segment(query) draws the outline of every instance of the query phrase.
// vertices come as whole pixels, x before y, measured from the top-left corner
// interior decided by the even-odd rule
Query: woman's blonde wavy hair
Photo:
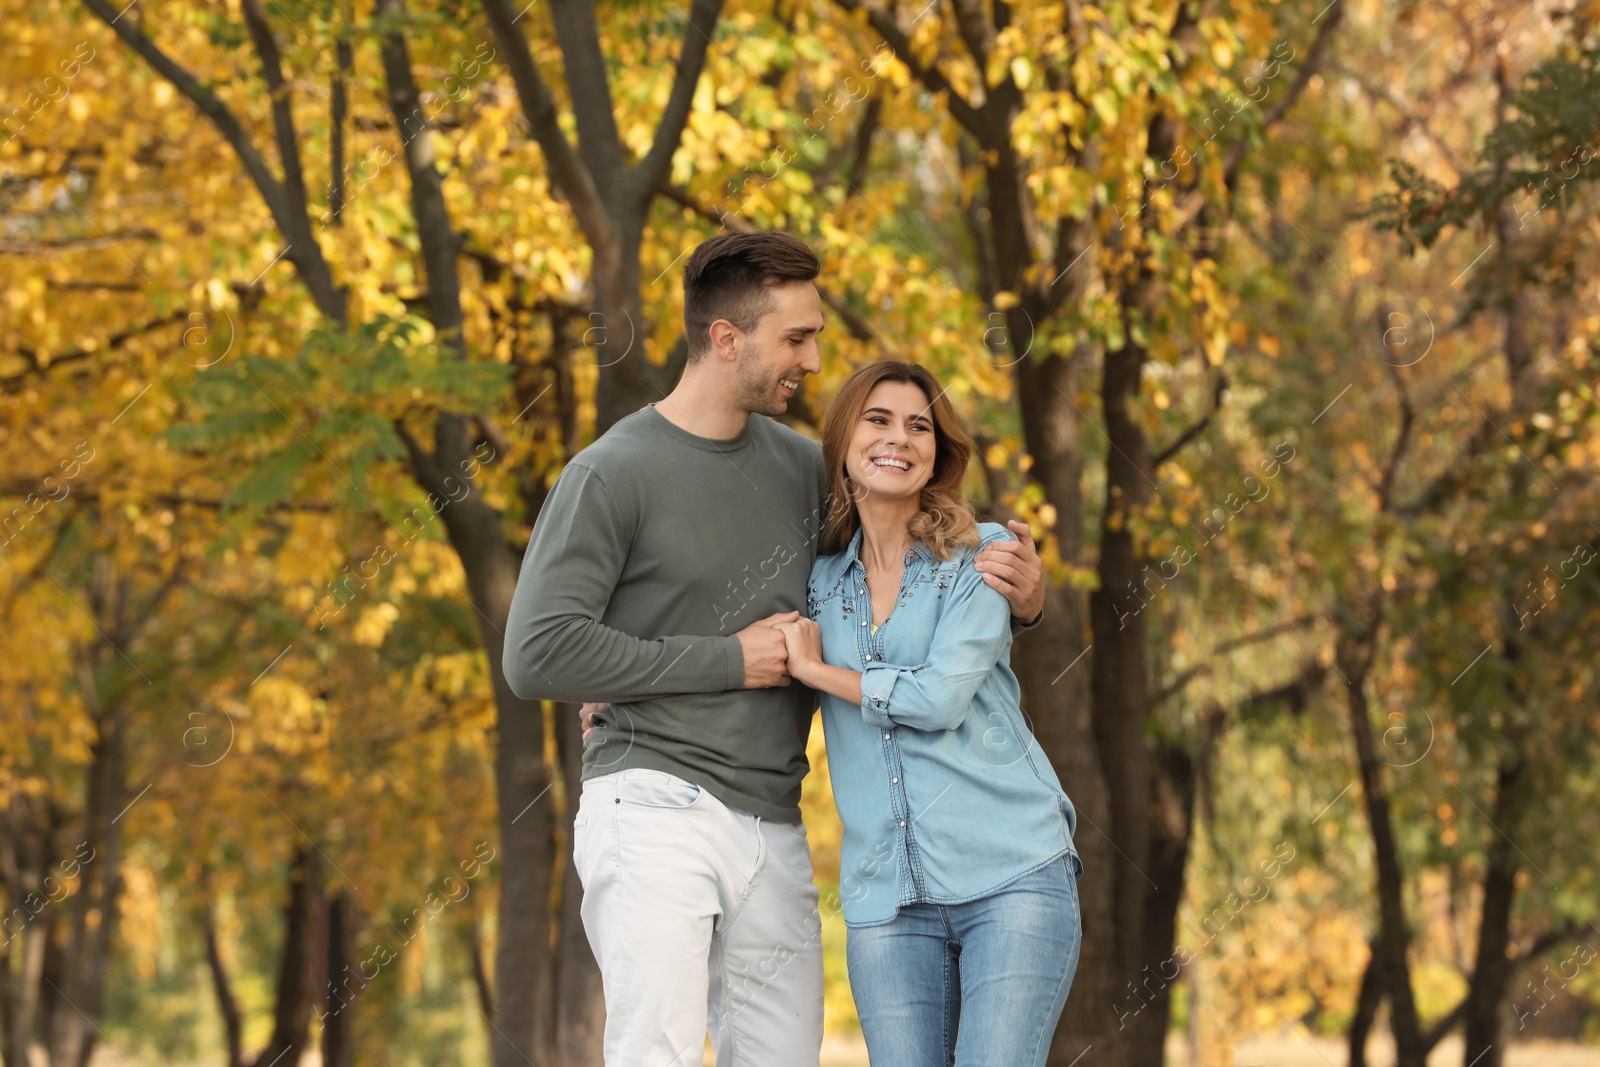
[[[920,512],[907,523],[911,539],[926,543],[936,560],[944,561],[956,547],[975,547],[980,540],[973,508],[966,499],[963,486],[974,443],[934,375],[920,365],[886,359],[863,366],[842,385],[824,419],[823,444],[828,490],[833,502],[822,532],[820,550],[825,555],[845,551],[860,524],[853,483],[845,466],[848,448],[871,391],[883,381],[915,384],[929,400],[936,447],[933,471],[922,491]]]

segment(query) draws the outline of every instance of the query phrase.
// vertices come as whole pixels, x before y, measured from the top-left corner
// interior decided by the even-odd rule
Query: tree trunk
[[[29,1067],[28,1051],[38,1017],[46,951],[61,903],[54,888],[51,850],[54,846],[46,805],[35,798],[14,795],[8,802],[3,833],[0,837],[0,885],[4,885],[4,914],[0,916],[0,936],[6,949],[0,964],[0,1054],[6,1067]]]
[[[1071,798],[1079,817],[1073,840],[1085,868],[1079,890],[1083,937],[1073,988],[1053,1040],[1049,1063],[1070,1064],[1089,1047],[1108,1053],[1119,1040],[1113,1006],[1120,981],[1133,973],[1116,962],[1112,940],[1115,866],[1124,862],[1097,828],[1110,825],[1108,788],[1093,746],[1084,742],[1092,735],[1089,687],[1091,657],[1084,595],[1074,587],[1047,588],[1044,617],[1036,631],[1019,638],[1013,661],[1032,729]],[[1076,395],[1078,361],[1050,354],[1021,361],[1015,368],[1026,446],[1035,463],[1031,471],[1060,517],[1055,530],[1063,560],[1076,563],[1082,552],[1077,530],[1081,506],[1082,458],[1078,416],[1070,399]]]
[[[615,260],[596,255],[590,279],[595,295],[595,312],[576,358],[593,362],[601,369],[596,396],[596,437],[641,407],[665,396],[673,384],[666,368],[653,365],[645,354],[650,325],[643,316],[640,280],[640,260],[645,210],[624,208],[613,212],[619,252]]]
[[[117,824],[125,806],[125,715],[120,694],[107,705],[101,700],[97,670],[108,666],[103,643],[84,656],[79,687],[95,719],[98,736],[92,746],[84,822],[84,840],[90,859],[81,866],[79,888],[71,903],[57,993],[60,1003],[52,1014],[48,1046],[50,1067],[85,1067],[92,1052],[101,1015],[107,961],[120,889],[120,830]],[[122,636],[114,621],[126,592],[125,583],[118,580],[108,560],[96,557],[91,592],[93,615],[102,621],[101,629]]]
[[[1372,660],[1378,611],[1372,609],[1361,635],[1340,634],[1336,659],[1348,681],[1347,698],[1349,724],[1358,759],[1358,774],[1373,839],[1380,927],[1372,942],[1378,987],[1390,1003],[1390,1023],[1396,1046],[1396,1067],[1426,1067],[1426,1048],[1414,999],[1407,953],[1411,941],[1404,908],[1401,862],[1371,723],[1365,682]]]
[[[349,893],[342,890],[326,902],[326,978],[315,994],[317,1001],[331,1000],[328,994],[330,984],[340,989],[345,968],[358,968],[355,935],[357,923],[357,907]],[[334,1010],[331,1003],[326,1006],[322,1020],[321,1051],[323,1067],[352,1067],[354,1050],[353,1005],[346,1005],[343,1010]]]
[[[503,672],[504,629],[521,564],[506,544],[500,512],[488,504],[466,473],[474,457],[469,421],[458,413],[438,413],[431,456],[408,438],[416,479],[425,490],[453,501],[442,514],[451,543],[462,563],[492,681],[497,714],[496,789],[501,849],[502,888],[496,956],[496,1014],[489,1032],[493,1067],[550,1062],[555,1054],[554,965],[550,944],[550,883],[553,855],[548,801],[538,805],[552,783],[544,755],[543,713],[538,702],[521,700],[509,687]],[[404,37],[396,27],[385,34],[381,48],[392,115],[402,139],[428,287],[428,315],[440,338],[462,358],[466,356],[458,263],[459,243],[450,222],[425,114],[421,109]],[[379,0],[377,14],[397,21],[404,15],[402,0]],[[447,481],[466,486],[465,496],[447,491]]]
[[[582,759],[581,728],[576,706],[556,704],[556,733],[567,790],[565,868],[562,882],[558,976],[558,1043],[562,1067],[602,1067],[605,1012],[602,979],[581,920],[582,887],[573,864],[573,820],[580,800]]]
[[[1516,755],[1499,764],[1493,824],[1499,831],[1488,849],[1477,950],[1465,1008],[1465,1063],[1483,1067],[1500,1067],[1503,1059],[1503,1043],[1500,1039],[1503,1007],[1514,964],[1508,953],[1510,942],[1510,921],[1516,890],[1515,880],[1521,861],[1511,841],[1517,832],[1522,802],[1524,765]]]
[[[209,905],[203,919],[203,936],[208,966],[224,1027],[228,1067],[243,1067],[243,1025],[242,1018],[221,951],[220,942],[212,909]]]
[[[1379,974],[1378,946],[1369,943],[1369,958],[1363,970],[1356,1006],[1347,1034],[1348,1056],[1348,1067],[1365,1067],[1366,1045],[1383,999],[1383,991]]]
[[[1171,1012],[1172,989],[1182,970],[1175,947],[1178,910],[1182,903],[1196,797],[1196,768],[1186,749],[1174,744],[1157,744],[1152,763],[1149,863],[1146,872],[1159,889],[1146,889],[1141,920],[1147,950],[1137,982],[1153,996],[1152,1002],[1131,1021],[1131,1062],[1141,1067],[1162,1067],[1167,1027]]]
[[[1093,737],[1108,788],[1109,822],[1101,827],[1125,858],[1112,867],[1112,953],[1124,978],[1137,981],[1146,956],[1143,929],[1146,895],[1163,890],[1149,875],[1151,781],[1145,734],[1148,703],[1147,631],[1139,579],[1146,564],[1141,546],[1134,543],[1132,528],[1141,519],[1150,495],[1150,449],[1128,406],[1138,395],[1144,351],[1133,344],[1105,354],[1101,393],[1106,432],[1111,444],[1105,459],[1107,495],[1101,518],[1097,588],[1089,595],[1090,617],[1095,646],[1091,678]]]
[[[315,999],[313,942],[319,904],[322,898],[323,860],[314,846],[306,844],[295,849],[289,871],[289,895],[284,907],[284,936],[275,998],[273,1031],[267,1045],[253,1060],[255,1067],[296,1067],[307,1048],[313,1003]]]

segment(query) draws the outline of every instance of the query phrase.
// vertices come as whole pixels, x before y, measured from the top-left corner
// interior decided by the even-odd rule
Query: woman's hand
[[[582,740],[586,742],[593,728],[592,720],[594,713],[610,706],[604,702],[586,702],[581,705],[579,714],[582,728]]]
[[[777,624],[776,628],[783,634],[786,644],[789,674],[805,684],[811,668],[822,662],[822,646],[820,628],[814,620],[802,617],[793,622]]]

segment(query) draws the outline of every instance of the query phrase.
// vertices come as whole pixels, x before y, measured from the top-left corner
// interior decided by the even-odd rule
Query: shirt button
[[[868,622],[864,619],[861,623],[862,626],[867,626]]]
[[[887,732],[883,734],[884,738],[885,739],[890,739],[891,735]]]
[[[900,820],[899,824],[902,828],[906,826],[906,822],[904,820]]]
[[[892,780],[892,784],[897,784],[898,782],[898,777],[893,777]]]

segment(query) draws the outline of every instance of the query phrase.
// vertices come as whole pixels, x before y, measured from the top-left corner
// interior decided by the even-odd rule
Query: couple
[[[1008,664],[1012,631],[1036,624],[1043,602],[1042,567],[1030,541],[977,521],[961,492],[973,444],[933,375],[911,363],[871,363],[847,380],[826,415],[822,447],[776,422],[805,376],[821,370],[815,336],[823,329],[815,254],[792,235],[759,233],[719,235],[696,248],[683,275],[688,364],[672,394],[620,421],[567,465],[539,513],[511,608],[503,663],[510,686],[522,697],[591,703],[573,845],[585,929],[604,977],[607,1067],[695,1067],[709,1027],[720,1067],[817,1067],[822,1033],[821,916],[799,804],[810,722],[820,696],[833,788],[844,831],[840,884],[851,986],[873,1067],[1043,1064],[1077,963],[1080,934],[1073,807],[1022,719],[1018,683]]]

